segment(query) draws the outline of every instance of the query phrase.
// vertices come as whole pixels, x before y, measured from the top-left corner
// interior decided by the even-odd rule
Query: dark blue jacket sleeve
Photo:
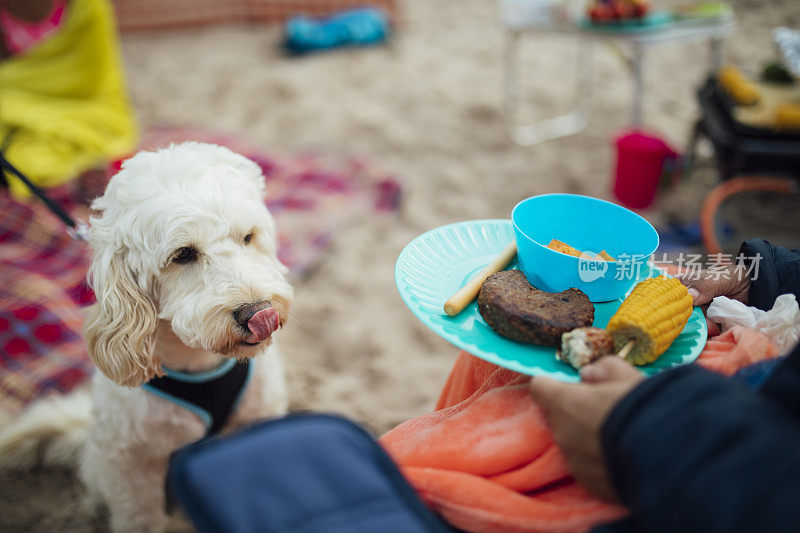
[[[795,529],[800,521],[800,425],[791,410],[734,380],[722,378],[693,364],[660,374],[641,383],[615,407],[603,427],[602,436],[604,452],[612,481],[623,501],[632,511],[631,519],[611,530],[632,529],[653,532],[695,531],[714,532],[786,531]]]
[[[748,304],[764,310],[771,309],[777,296],[786,293],[794,293],[800,302],[800,250],[791,250],[781,246],[775,246],[762,239],[751,239],[743,243],[738,254],[745,258],[745,263],[751,267],[751,275],[756,277],[751,282],[748,298]]]

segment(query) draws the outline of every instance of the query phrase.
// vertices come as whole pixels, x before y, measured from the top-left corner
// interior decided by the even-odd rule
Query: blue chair
[[[173,455],[167,477],[167,493],[180,504],[198,531],[236,533],[257,532],[327,533],[352,532],[411,533],[453,531],[424,505],[385,452],[366,431],[345,419],[323,414],[293,415],[256,425],[231,436],[211,438],[183,448]]]

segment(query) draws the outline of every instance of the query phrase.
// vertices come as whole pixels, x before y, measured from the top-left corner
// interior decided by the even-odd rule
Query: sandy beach
[[[279,50],[280,29],[261,26],[225,26],[123,35],[123,50],[131,96],[142,128],[189,124],[233,133],[270,152],[289,153],[306,148],[363,154],[398,177],[405,193],[399,214],[355,221],[338,235],[314,274],[298,283],[292,320],[279,340],[287,368],[293,409],[339,412],[361,422],[379,434],[402,421],[431,410],[459,350],[427,330],[404,305],[395,288],[394,265],[398,254],[415,236],[431,228],[459,220],[508,217],[514,204],[530,195],[547,192],[571,192],[610,198],[614,135],[626,127],[630,118],[631,81],[627,68],[607,46],[595,46],[596,65],[592,114],[587,130],[581,134],[528,147],[513,145],[506,133],[502,110],[502,66],[504,37],[494,2],[483,0],[407,0],[402,3],[403,22],[390,46],[340,51],[297,58],[285,57]],[[645,122],[682,151],[697,114],[694,92],[706,75],[710,59],[705,44],[654,48],[647,55]],[[40,472],[23,479],[0,479],[17,501],[15,516],[3,519],[14,530],[44,530],[57,524],[60,530],[84,530],[92,521],[77,509],[75,484],[67,474]],[[524,86],[531,90],[528,117],[551,117],[570,106],[574,42],[566,37],[531,36],[523,41]],[[737,0],[732,2],[739,23],[726,48],[728,61],[755,72],[773,53],[771,30],[778,25],[800,27],[800,4],[794,0]],[[701,170],[642,214],[656,224],[696,219],[703,196],[715,181],[713,172]],[[797,200],[785,211],[795,213],[789,227],[797,227]],[[49,487],[41,481],[55,475]]]

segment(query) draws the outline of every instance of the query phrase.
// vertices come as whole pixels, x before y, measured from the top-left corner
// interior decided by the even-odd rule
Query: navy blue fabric
[[[221,373],[211,371],[194,375],[168,371],[165,375],[153,378],[142,386],[146,390],[192,411],[202,418],[206,426],[206,436],[217,434],[225,425],[235,409],[251,374],[252,368],[251,359],[232,363],[229,369]],[[215,374],[208,379],[196,377],[205,374]]]
[[[613,409],[602,430],[603,449],[612,480],[622,500],[632,510],[632,518],[600,527],[596,531],[644,531],[653,532],[698,531],[708,532],[795,531],[800,523],[800,356],[799,347],[778,364],[758,391],[734,379],[726,379],[693,364],[662,373],[641,383]]]
[[[761,395],[788,410],[796,419],[800,420],[800,344],[790,353],[770,375],[759,391]]]
[[[419,499],[384,451],[363,429],[341,418],[325,415],[294,415],[261,424],[229,437],[214,438],[182,449],[173,458],[168,475],[168,487],[199,531],[235,533],[256,532],[328,533],[364,531],[384,533],[450,531]]]
[[[756,363],[740,369],[733,377],[753,389],[759,389],[770,377],[783,361],[786,357],[778,357]]]
[[[761,257],[758,266],[757,278],[752,281],[748,296],[748,305],[764,310],[771,309],[776,298],[781,294],[793,293],[800,302],[800,250],[793,250],[780,246],[775,246],[762,239],[751,239],[742,244],[739,253],[747,258]]]

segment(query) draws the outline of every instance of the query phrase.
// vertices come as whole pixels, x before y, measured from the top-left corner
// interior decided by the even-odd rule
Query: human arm
[[[688,366],[661,374],[643,382],[614,407],[602,427],[602,448],[612,485],[622,502],[632,509],[637,527],[650,531],[696,530],[701,531],[767,531],[791,528],[800,521],[800,456],[796,451],[800,436],[800,425],[791,412],[735,381],[723,378],[696,366]]]
[[[739,383],[691,365],[663,373],[648,380],[616,357],[607,357],[582,369],[582,384],[561,383],[545,378],[533,378],[531,388],[535,400],[547,413],[554,436],[574,477],[597,497],[621,501],[631,509],[637,529],[652,531],[725,531],[774,530],[800,523],[800,455],[796,451],[800,438],[798,419],[773,395],[761,395]]]
[[[748,290],[748,300],[744,303],[764,310],[771,309],[777,297],[782,294],[792,293],[800,300],[800,250],[792,250],[782,246],[776,246],[763,239],[751,239],[742,244],[738,255],[744,258],[744,262],[747,268],[752,271],[750,284]]]

